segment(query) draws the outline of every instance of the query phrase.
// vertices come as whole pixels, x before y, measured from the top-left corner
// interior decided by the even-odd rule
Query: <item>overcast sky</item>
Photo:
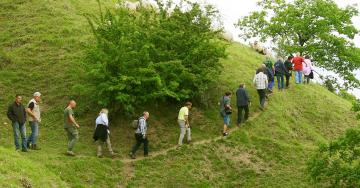
[[[198,0],[198,1],[207,3],[215,5],[221,13],[223,23],[226,31],[231,33],[236,41],[244,42],[238,38],[239,30],[234,25],[241,17],[249,15],[250,12],[255,11],[260,9],[256,4],[257,0]],[[340,7],[345,7],[349,5],[355,5],[360,11],[360,0],[334,0]],[[358,16],[353,18],[353,22],[356,27],[360,30],[360,16]],[[334,75],[334,74],[325,70],[316,68],[318,69],[315,69],[323,75]],[[360,89],[355,89],[350,92],[357,96],[357,98],[360,98]],[[360,47],[360,37],[359,35],[355,38],[354,42],[357,47]],[[360,70],[357,74],[358,79],[360,79]]]
[[[215,5],[219,10],[222,16],[224,24],[225,29],[233,34],[235,40],[239,40],[237,37],[239,32],[237,28],[235,28],[234,23],[236,23],[238,20],[240,18],[247,15],[252,11],[260,9],[256,6],[256,4],[257,0],[200,0],[198,1],[205,2]],[[346,7],[348,5],[358,4],[357,6],[359,10],[360,0],[335,0],[335,2],[339,4],[338,5],[342,7]],[[356,27],[360,29],[360,18],[359,16],[355,18],[354,17],[353,21],[356,26]],[[356,36],[358,37],[355,40],[356,46],[360,47],[360,36]]]

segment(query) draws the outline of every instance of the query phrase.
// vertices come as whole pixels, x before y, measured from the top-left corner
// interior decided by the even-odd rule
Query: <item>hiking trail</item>
[[[128,158],[124,159],[118,159],[121,161],[126,165],[128,163],[130,163],[143,160],[146,159],[154,158],[161,155],[166,155],[168,151],[175,150],[179,148],[179,146],[175,145],[173,146],[163,150],[152,152],[148,157],[144,157],[140,156],[135,159]],[[203,140],[197,141],[190,144],[192,146],[207,144],[209,143],[223,139],[224,139],[224,136],[216,136],[218,137]],[[252,121],[258,117],[261,113],[262,112],[256,111],[247,121],[244,125],[248,124],[247,123]],[[235,131],[240,129],[242,127],[234,127],[236,128],[230,129],[229,133],[231,133]]]

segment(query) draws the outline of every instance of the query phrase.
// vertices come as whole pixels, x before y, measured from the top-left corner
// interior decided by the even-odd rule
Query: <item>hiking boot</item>
[[[228,133],[226,132],[224,133],[223,134],[224,137],[228,136]]]
[[[67,150],[66,155],[71,156],[76,156],[74,152],[72,151],[68,151]]]
[[[24,148],[20,151],[24,152],[28,152],[28,149],[26,148]]]
[[[30,142],[27,142],[26,146],[27,144],[27,148],[31,148],[31,146]]]
[[[35,144],[33,145],[31,145],[30,149],[35,150],[41,150],[41,148],[40,148]]]
[[[103,158],[103,155],[102,154],[98,154],[97,157],[99,158]]]
[[[131,159],[136,159],[136,158],[135,154],[131,153],[129,155]]]
[[[150,157],[152,156],[148,154],[144,154],[144,157]]]

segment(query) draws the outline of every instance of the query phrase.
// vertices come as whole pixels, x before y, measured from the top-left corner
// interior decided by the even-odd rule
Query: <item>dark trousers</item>
[[[264,89],[258,89],[257,91],[258,93],[261,107],[263,108],[265,104],[266,92],[266,90]]]
[[[290,79],[291,75],[287,75],[285,76],[286,78],[286,87],[288,88],[290,83]]]
[[[278,89],[284,89],[285,88],[284,81],[284,75],[278,75],[276,76],[277,78]]]
[[[243,111],[245,111],[244,120],[245,121],[248,119],[249,115],[249,107],[247,104],[246,106],[242,106],[238,107],[238,116],[237,123],[238,125],[242,123]]]
[[[144,139],[142,134],[135,134],[136,143],[135,144],[132,149],[132,154],[135,154],[137,150],[138,150],[142,143],[144,144],[144,155],[148,155],[148,139],[146,138]]]

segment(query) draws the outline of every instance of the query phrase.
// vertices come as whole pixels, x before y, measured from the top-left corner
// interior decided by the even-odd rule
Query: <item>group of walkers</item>
[[[285,62],[279,57],[274,65],[269,56],[256,71],[256,75],[254,76],[253,83],[258,92],[260,104],[260,109],[264,110],[266,99],[273,92],[274,82],[276,76],[279,92],[289,87],[293,70],[295,73],[295,80],[296,84],[302,83],[302,75],[304,74],[304,83],[308,83],[313,77],[313,68],[309,56],[301,57],[298,52],[295,57],[289,56]],[[39,125],[41,121],[40,103],[41,99],[41,92],[35,92],[32,99],[27,104],[25,108],[22,103],[22,95],[16,95],[15,100],[8,108],[7,116],[11,120],[13,129],[15,146],[17,151],[28,152],[28,149],[37,150],[41,150],[37,144],[37,138],[39,134]],[[100,112],[95,121],[95,130],[93,136],[94,142],[97,142],[97,157],[103,157],[102,146],[106,145],[111,156],[116,155],[111,146],[108,114],[108,110],[104,108]],[[76,101],[70,100],[64,111],[64,127],[68,140],[66,155],[75,156],[73,149],[79,137],[79,131],[80,125],[76,122],[73,109],[76,108]],[[148,125],[147,121],[151,115],[146,110],[137,121],[135,133],[135,143],[130,153],[130,157],[135,159],[137,150],[143,143],[144,149],[144,156],[147,157],[149,152],[147,133]],[[238,127],[249,119],[249,108],[251,101],[248,93],[246,89],[246,85],[242,82],[236,92],[238,117],[237,122]],[[192,107],[192,102],[186,102],[183,107],[179,110],[177,119],[180,130],[178,142],[178,147],[182,146],[186,133],[187,143],[191,143],[191,128],[189,120],[189,111]],[[232,92],[227,92],[220,98],[220,114],[223,119],[224,124],[222,133],[225,137],[229,134],[230,116],[232,113],[231,100]],[[31,134],[27,138],[26,131],[26,123],[27,115],[31,130]]]
[[[298,52],[295,57],[291,55],[283,62],[283,58],[279,57],[275,64],[271,60],[270,56],[267,56],[264,62],[256,71],[253,81],[255,87],[259,96],[260,105],[260,109],[264,111],[266,99],[268,99],[269,95],[273,93],[274,84],[275,82],[275,77],[277,81],[277,86],[279,91],[289,88],[290,84],[290,79],[294,70],[295,74],[295,83],[298,84],[305,83],[303,84],[310,84],[310,79],[314,78],[313,70],[313,66],[309,56],[302,57],[300,53]],[[237,125],[239,126],[247,120],[249,116],[249,107],[251,104],[250,98],[246,89],[245,88],[245,83],[241,83],[236,93],[237,103],[237,113],[238,111]],[[232,94],[229,90],[225,95],[221,97],[219,105],[220,105],[220,114],[223,119],[224,123],[223,130],[223,136],[227,136],[229,134],[230,116],[232,114],[231,99]],[[304,75],[304,83],[303,81],[302,75]],[[243,111],[245,113],[243,116]]]

